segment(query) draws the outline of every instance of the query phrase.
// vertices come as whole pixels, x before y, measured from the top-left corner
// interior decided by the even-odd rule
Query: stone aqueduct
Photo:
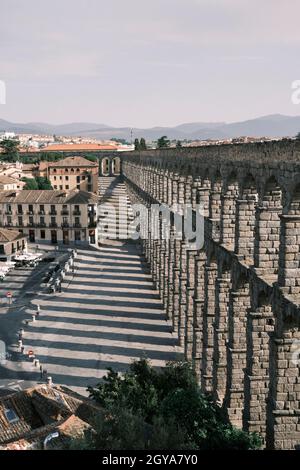
[[[203,390],[210,392],[226,411],[232,423],[249,431],[257,431],[264,437],[266,448],[292,449],[300,447],[300,360],[300,200],[300,142],[282,141],[257,144],[212,146],[193,149],[172,149],[123,153],[122,158],[122,173],[132,200],[149,206],[154,203],[164,203],[170,206],[175,203],[203,204],[205,211],[205,244],[201,250],[188,250],[184,241],[175,239],[172,227],[170,240],[154,240],[150,229],[147,239],[142,242],[144,253],[151,266],[152,275],[180,343],[184,348],[186,358],[191,361]]]

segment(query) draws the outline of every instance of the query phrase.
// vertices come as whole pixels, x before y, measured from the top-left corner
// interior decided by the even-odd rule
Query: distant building
[[[98,179],[99,167],[98,162],[93,162],[80,156],[72,156],[53,162],[40,162],[38,171],[40,176],[46,176],[50,181],[53,189],[62,190],[68,190],[77,189],[85,191],[97,193],[98,189]]]
[[[15,178],[9,177],[11,176],[1,175],[0,173],[0,190],[16,190],[23,189],[26,183]]]
[[[58,243],[67,244],[71,243],[82,244],[94,244],[97,239],[96,232],[97,228],[97,203],[98,198],[95,194],[78,190],[65,191],[51,190],[24,190],[20,191],[0,191],[0,199],[1,227],[17,229],[28,236],[30,242],[47,243]]]
[[[0,261],[9,261],[14,256],[19,253],[27,250],[27,236],[23,234],[16,230],[12,230],[0,228]]]
[[[87,143],[65,144],[58,144],[54,143],[52,146],[52,144],[42,149],[43,152],[50,152],[83,151],[116,151],[118,150],[120,146],[116,144],[111,143],[107,144],[95,143]]]
[[[76,393],[65,387],[39,385],[33,388],[11,393],[0,398],[0,450],[55,450],[63,449],[71,439],[82,437],[87,430],[92,430],[93,423],[101,416],[101,408],[93,401]]]

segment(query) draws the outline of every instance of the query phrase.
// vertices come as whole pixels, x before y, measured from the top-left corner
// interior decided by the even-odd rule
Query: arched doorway
[[[101,172],[103,176],[109,176],[111,173],[111,160],[107,157],[106,157],[102,159],[101,164]]]
[[[112,161],[112,174],[115,175],[120,175],[121,171],[121,164],[120,157],[114,157]]]

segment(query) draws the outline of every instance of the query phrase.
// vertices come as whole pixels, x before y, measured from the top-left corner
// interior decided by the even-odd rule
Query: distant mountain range
[[[189,140],[204,139],[224,139],[244,136],[259,137],[294,137],[300,130],[300,116],[287,116],[279,114],[273,114],[245,121],[231,123],[221,122],[212,123],[206,122],[185,123],[174,127],[132,128],[134,138],[139,138],[143,137],[147,140],[154,140],[164,135],[171,139]],[[41,134],[90,137],[98,139],[107,140],[113,138],[121,138],[130,140],[131,136],[131,127],[113,127],[103,124],[80,122],[58,125],[53,125],[45,123],[34,122],[26,123],[13,123],[0,119],[0,132],[11,132],[20,133]]]

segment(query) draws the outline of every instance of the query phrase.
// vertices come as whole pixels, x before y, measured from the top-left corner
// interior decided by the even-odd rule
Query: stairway
[[[105,240],[125,240],[130,239],[133,232],[133,228],[129,226],[133,219],[133,213],[127,193],[125,185],[119,177],[99,177],[99,201],[98,240],[100,244]]]

